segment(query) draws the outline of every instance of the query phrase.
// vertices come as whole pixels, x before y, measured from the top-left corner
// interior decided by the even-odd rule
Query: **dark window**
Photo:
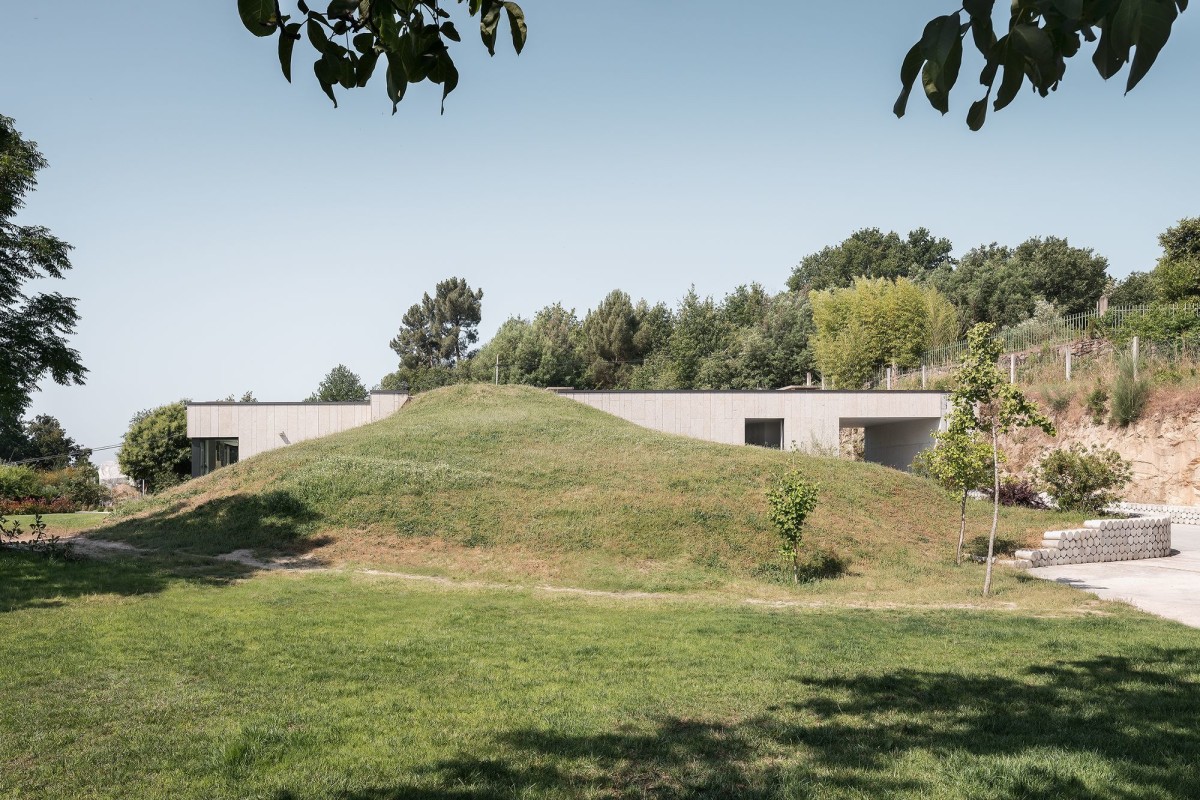
[[[745,424],[745,440],[746,444],[776,449],[782,449],[783,443],[783,419],[746,419]]]

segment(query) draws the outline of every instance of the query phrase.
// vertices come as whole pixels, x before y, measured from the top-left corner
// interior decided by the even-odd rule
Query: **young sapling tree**
[[[770,510],[770,517],[780,536],[783,554],[791,559],[793,582],[798,584],[800,571],[800,553],[803,537],[803,526],[816,505],[819,488],[817,484],[806,480],[793,468],[784,474],[766,493]]]
[[[965,538],[967,500],[970,491],[981,489],[992,483],[994,455],[990,444],[980,438],[979,434],[970,430],[968,418],[956,412],[951,414],[947,430],[935,434],[935,446],[922,454],[922,466],[934,480],[947,490],[960,496],[960,531],[956,552],[956,565],[961,564]]]
[[[981,433],[990,439],[992,455],[993,499],[993,516],[989,539],[983,595],[988,596],[991,590],[995,538],[997,533],[1000,486],[998,440],[1000,435],[1018,427],[1037,427],[1052,437],[1056,432],[1053,424],[1017,386],[1008,382],[997,366],[1001,353],[1001,343],[993,336],[994,324],[980,322],[969,331],[967,352],[957,375],[958,387],[951,394],[953,413],[966,434]]]

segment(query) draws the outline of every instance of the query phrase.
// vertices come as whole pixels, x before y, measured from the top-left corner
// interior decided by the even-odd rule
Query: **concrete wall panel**
[[[868,437],[872,441],[871,460],[906,469],[917,451],[933,442],[929,436],[941,425],[945,415],[946,395],[937,392],[743,391],[640,392],[563,391],[564,396],[651,429],[726,444],[743,444],[746,419],[784,419],[784,447],[804,449],[837,450],[840,427],[880,428]]]
[[[238,439],[239,459],[243,460],[264,451],[357,427],[392,415],[407,402],[409,394],[395,392],[380,392],[364,403],[196,403],[187,405],[187,435],[193,439]],[[285,433],[286,440],[279,433]]]

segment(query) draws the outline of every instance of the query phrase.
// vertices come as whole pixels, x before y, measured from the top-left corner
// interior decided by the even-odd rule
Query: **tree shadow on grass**
[[[1023,549],[1028,546],[1023,540],[1006,537],[998,533],[994,545],[994,555],[1012,555],[1016,550]],[[985,559],[988,553],[989,536],[985,534],[968,539],[965,543],[964,550],[970,556]]]
[[[1118,657],[1049,662],[1028,668],[1014,677],[905,670],[891,674],[795,680],[795,700],[769,708],[766,714],[733,724],[663,717],[651,725],[586,736],[543,730],[518,730],[499,736],[486,750],[506,756],[481,758],[470,753],[433,765],[410,784],[340,794],[341,800],[391,800],[395,798],[493,798],[592,795],[619,798],[677,798],[708,797],[766,798],[811,796],[816,788],[829,797],[950,796],[1001,798],[1195,798],[1200,794],[1200,652],[1180,649],[1143,652],[1135,659]]]
[[[155,555],[125,555],[101,558],[53,558],[29,552],[1,551],[0,556],[0,614],[31,608],[52,608],[66,605],[69,601],[83,597],[111,595],[132,596],[155,594],[174,584],[187,583],[220,586],[245,576],[253,571],[243,565],[206,559],[185,559]]]
[[[314,534],[319,517],[306,504],[287,492],[274,491],[230,496],[206,501],[193,508],[180,503],[107,526],[95,533],[96,538],[125,542],[136,547],[153,550],[214,556],[244,549],[299,555],[327,543],[330,539]]]
[[[179,504],[150,513],[140,518],[123,520],[86,533],[91,538],[123,542],[145,552],[93,558],[57,559],[17,552],[0,553],[0,612],[65,604],[66,599],[89,595],[136,595],[156,593],[179,581],[220,585],[253,572],[250,566],[211,558],[238,550],[268,551],[297,555],[326,543],[329,539],[311,534],[316,515],[285,491],[240,495],[210,500],[190,510]]]

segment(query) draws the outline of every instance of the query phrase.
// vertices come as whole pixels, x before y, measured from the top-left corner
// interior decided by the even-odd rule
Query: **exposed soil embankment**
[[[1009,472],[1027,474],[1047,450],[1077,442],[1086,447],[1095,444],[1113,448],[1133,465],[1133,481],[1125,493],[1125,499],[1135,502],[1160,503],[1182,505],[1200,505],[1200,391],[1163,389],[1153,395],[1140,419],[1126,428],[1113,427],[1105,422],[1096,424],[1085,410],[1074,405],[1055,418],[1058,435],[1052,439],[1039,432],[1020,431],[1012,435],[1003,443]]]

